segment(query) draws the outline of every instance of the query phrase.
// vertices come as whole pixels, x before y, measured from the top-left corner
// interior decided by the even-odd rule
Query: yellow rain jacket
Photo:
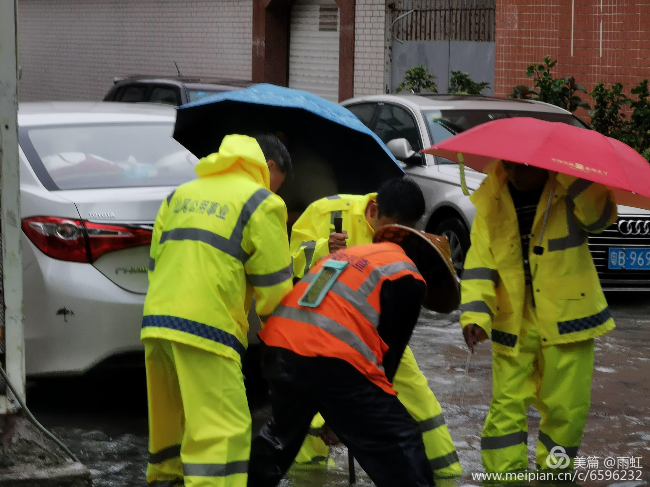
[[[367,221],[365,215],[365,211],[369,202],[376,199],[377,193],[371,193],[366,195],[334,195],[316,201],[309,206],[292,227],[290,248],[293,259],[293,270],[295,277],[302,278],[313,265],[320,259],[329,254],[328,238],[323,237],[334,231],[334,218],[343,217],[343,227],[348,233],[348,245],[360,245],[372,243],[374,231]]]
[[[225,136],[218,152],[200,160],[196,167],[198,179],[182,185],[162,203],[155,223],[150,254],[149,287],[145,303],[141,339],[160,338],[187,344],[231,358],[240,363],[247,344],[248,321],[247,316],[254,292],[258,316],[269,316],[292,287],[292,273],[286,226],[287,214],[283,201],[269,190],[269,173],[265,158],[254,138],[238,135]]]
[[[606,333],[615,327],[587,245],[587,233],[600,233],[617,220],[617,214],[613,194],[604,186],[561,174],[551,173],[540,200],[533,225],[529,259],[532,278],[532,292],[542,344],[546,346],[583,341]],[[525,276],[517,216],[508,187],[505,171],[500,161],[493,164],[481,186],[470,198],[478,210],[471,230],[471,245],[465,263],[461,287],[461,325],[477,324],[491,336],[494,352],[517,356],[520,346],[521,327],[525,298]],[[548,219],[541,244],[540,237],[548,205]],[[537,256],[533,250],[537,246],[543,247],[543,253]]]

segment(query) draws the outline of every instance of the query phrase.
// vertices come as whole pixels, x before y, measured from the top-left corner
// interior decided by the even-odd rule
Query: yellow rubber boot
[[[319,436],[319,431],[324,425],[324,420],[320,414],[317,414],[313,419],[310,426],[310,431],[305,440],[295,460],[296,463],[303,464],[318,464],[327,465],[329,453],[329,448]]]

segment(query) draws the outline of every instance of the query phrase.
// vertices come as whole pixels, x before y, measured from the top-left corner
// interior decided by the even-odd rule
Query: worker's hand
[[[325,424],[320,430],[320,437],[327,446],[334,446],[340,443],[340,441],[337,435]]]
[[[463,333],[465,341],[468,347],[472,353],[475,353],[474,347],[480,342],[488,339],[487,333],[482,328],[475,324],[467,324],[463,329]]]
[[[346,241],[348,237],[347,231],[343,231],[342,233],[331,233],[328,242],[329,252],[332,253],[347,247]]]

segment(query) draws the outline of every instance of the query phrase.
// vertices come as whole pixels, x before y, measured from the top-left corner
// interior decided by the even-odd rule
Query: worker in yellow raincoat
[[[425,212],[425,202],[421,190],[415,182],[407,177],[386,181],[378,192],[365,195],[336,195],[321,199],[311,204],[292,227],[290,248],[293,256],[294,276],[301,277],[321,258],[344,247],[371,243],[375,231],[384,225],[396,223],[413,227]],[[430,389],[426,377],[421,373],[411,350],[407,345],[393,381],[399,399],[420,426],[427,455],[435,475],[439,477],[451,477],[461,475],[462,469],[439,403]],[[295,460],[301,464],[326,460],[330,450],[322,438],[324,421],[318,414],[312,422],[310,433]],[[337,217],[342,217],[342,233],[335,233],[334,222]]]
[[[617,213],[612,193],[606,187],[580,179],[520,164],[497,161],[489,168],[488,176],[471,198],[478,211],[471,230],[471,242],[462,277],[462,308],[461,322],[466,342],[472,351],[478,342],[491,336],[493,351],[493,396],[482,434],[482,460],[487,472],[502,472],[528,468],[527,453],[527,409],[534,404],[541,416],[536,458],[538,468],[572,468],[581,440],[589,409],[595,338],[613,329],[614,323],[601,287],[587,244],[587,233],[599,233],[616,221]]]
[[[251,437],[251,421],[241,369],[241,360],[247,346],[247,315],[254,293],[258,315],[269,315],[292,288],[292,273],[286,226],[286,208],[282,200],[270,191],[277,190],[292,165],[287,150],[276,137],[263,135],[255,138],[238,135],[224,137],[219,151],[200,160],[195,168],[199,179],[181,185],[162,203],[155,223],[150,254],[149,287],[145,302],[141,336],[145,349],[150,429],[147,480],[151,486],[246,486]]]

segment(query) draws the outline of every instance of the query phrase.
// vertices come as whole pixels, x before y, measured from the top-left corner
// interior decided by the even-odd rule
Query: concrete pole
[[[22,278],[20,192],[17,114],[18,106],[17,21],[17,0],[0,0],[0,216],[2,249],[0,267],[2,273],[0,295],[4,305],[0,307],[0,330],[3,340],[0,340],[0,350],[7,375],[21,399],[25,400],[25,383]],[[3,383],[0,392],[0,414],[6,414],[17,410],[20,406]]]

